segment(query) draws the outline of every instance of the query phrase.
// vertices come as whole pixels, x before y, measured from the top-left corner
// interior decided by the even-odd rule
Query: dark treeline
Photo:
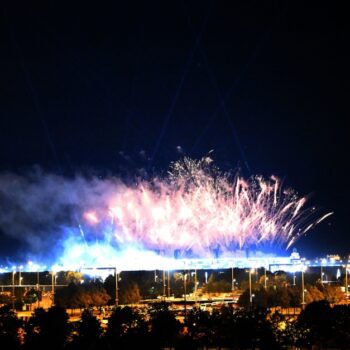
[[[12,305],[20,310],[23,304],[40,306],[41,290],[36,288],[15,290],[15,298],[8,292],[0,293],[0,303],[5,305],[0,310],[0,339],[1,349],[95,349],[159,349],[167,347],[178,349],[203,349],[209,347],[236,349],[276,349],[294,347],[309,348],[315,346],[320,348],[349,349],[350,339],[350,307],[345,305],[334,305],[344,300],[344,294],[341,290],[341,283],[330,285],[323,284],[315,276],[305,284],[305,302],[308,304],[298,317],[294,314],[285,316],[278,312],[271,312],[271,308],[300,308],[302,293],[299,285],[295,285],[285,273],[267,274],[267,280],[263,275],[252,280],[252,305],[250,301],[250,295],[248,281],[242,280],[240,286],[243,291],[238,301],[238,307],[223,307],[210,312],[195,308],[187,310],[173,311],[171,304],[157,303],[142,307],[115,307],[108,319],[108,324],[102,323],[95,315],[105,316],[105,309],[109,309],[115,304],[116,292],[116,283],[115,276],[109,276],[104,282],[94,278],[88,279],[77,272],[69,272],[59,277],[67,286],[55,289],[54,300],[55,306],[47,310],[37,307],[29,319],[20,320],[12,309]],[[163,294],[163,285],[162,274],[129,273],[122,275],[118,288],[118,297],[120,304],[138,304],[142,298],[153,298]],[[197,290],[197,296],[207,293],[225,293],[230,291],[232,287],[227,275],[212,272],[206,284],[201,285]],[[194,289],[193,275],[185,281],[183,273],[174,273],[171,279],[171,291],[174,296],[183,297],[186,282],[186,289],[190,294]],[[67,309],[83,309],[81,320],[73,322],[67,313]]]
[[[84,310],[80,321],[71,322],[65,309],[58,306],[51,307],[48,312],[38,307],[27,321],[19,320],[14,312],[7,306],[0,308],[0,343],[2,349],[21,349],[25,350],[44,349],[58,350],[97,349],[161,349],[167,347],[178,349],[204,349],[208,347],[235,349],[285,349],[293,346],[307,348],[349,349],[350,340],[350,307],[345,305],[337,305],[333,307],[326,301],[317,301],[307,305],[297,318],[288,318],[277,312],[271,314],[266,309],[256,308],[251,310],[242,308],[223,307],[210,313],[196,308],[188,310],[184,323],[177,321],[175,312],[169,309],[169,303],[155,303],[146,309],[134,308],[128,306],[115,308],[111,315],[107,326],[103,328],[100,322],[88,309]]]

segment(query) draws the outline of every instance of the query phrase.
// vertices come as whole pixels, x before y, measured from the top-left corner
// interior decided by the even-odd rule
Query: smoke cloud
[[[38,255],[49,255],[61,248],[62,242],[66,239],[68,230],[77,230],[81,222],[83,213],[91,207],[98,207],[103,208],[106,204],[106,197],[113,195],[113,191],[124,186],[117,179],[111,178],[107,180],[102,180],[96,177],[90,177],[79,175],[69,178],[46,172],[38,167],[23,175],[8,172],[0,174],[0,228],[3,234],[24,243],[27,248],[27,253]]]

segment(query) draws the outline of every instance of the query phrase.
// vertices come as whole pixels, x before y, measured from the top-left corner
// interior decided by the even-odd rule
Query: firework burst
[[[290,247],[305,233],[333,213],[319,217],[313,208],[305,209],[306,197],[300,197],[292,190],[283,188],[281,181],[273,175],[269,180],[257,175],[248,179],[229,173],[223,173],[215,167],[210,156],[197,160],[188,158],[172,163],[166,178],[155,178],[150,181],[139,181],[135,186],[119,186],[112,191],[113,195],[107,197],[105,209],[91,208],[83,217],[98,229],[112,237],[113,243],[121,247],[137,246],[147,250],[160,251],[166,254],[172,254],[176,251],[186,255],[189,251],[193,256],[204,257],[211,256],[214,250],[231,251],[248,247],[265,245]]]

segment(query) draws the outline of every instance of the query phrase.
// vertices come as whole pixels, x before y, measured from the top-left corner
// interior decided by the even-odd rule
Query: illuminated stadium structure
[[[8,267],[4,267],[0,266],[0,273],[5,273],[13,271],[33,272],[52,271],[67,271],[71,270],[84,272],[90,274],[99,275],[99,270],[118,271],[140,271],[163,270],[173,271],[196,270],[228,269],[235,268],[243,269],[248,268],[264,268],[272,272],[281,271],[292,273],[303,271],[309,267],[342,267],[349,266],[349,257],[342,259],[337,255],[331,255],[321,259],[313,259],[309,260],[300,257],[299,253],[294,249],[292,253],[289,257],[282,257],[262,255],[258,255],[248,258],[238,254],[234,257],[230,258],[182,259],[170,259],[159,255],[147,254],[133,255],[129,251],[128,258],[118,259],[102,265],[77,265],[63,264],[50,266],[46,266],[34,263],[30,261],[24,265]]]

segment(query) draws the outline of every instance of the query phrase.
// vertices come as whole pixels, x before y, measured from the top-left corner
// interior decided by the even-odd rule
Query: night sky
[[[182,156],[201,157],[211,150],[216,164],[223,169],[239,169],[244,176],[276,174],[301,194],[310,194],[310,205],[315,205],[323,213],[334,211],[333,215],[296,244],[302,254],[318,255],[337,252],[344,254],[350,252],[349,217],[349,142],[347,120],[349,116],[349,25],[348,12],[340,2],[250,1],[161,1],[87,2],[63,1],[21,2],[3,1],[0,8],[0,172],[14,172],[24,174],[35,165],[67,177],[79,171],[118,175],[136,173],[142,169],[150,173],[164,172],[170,162]],[[2,232],[0,254],[15,254],[19,243]]]

